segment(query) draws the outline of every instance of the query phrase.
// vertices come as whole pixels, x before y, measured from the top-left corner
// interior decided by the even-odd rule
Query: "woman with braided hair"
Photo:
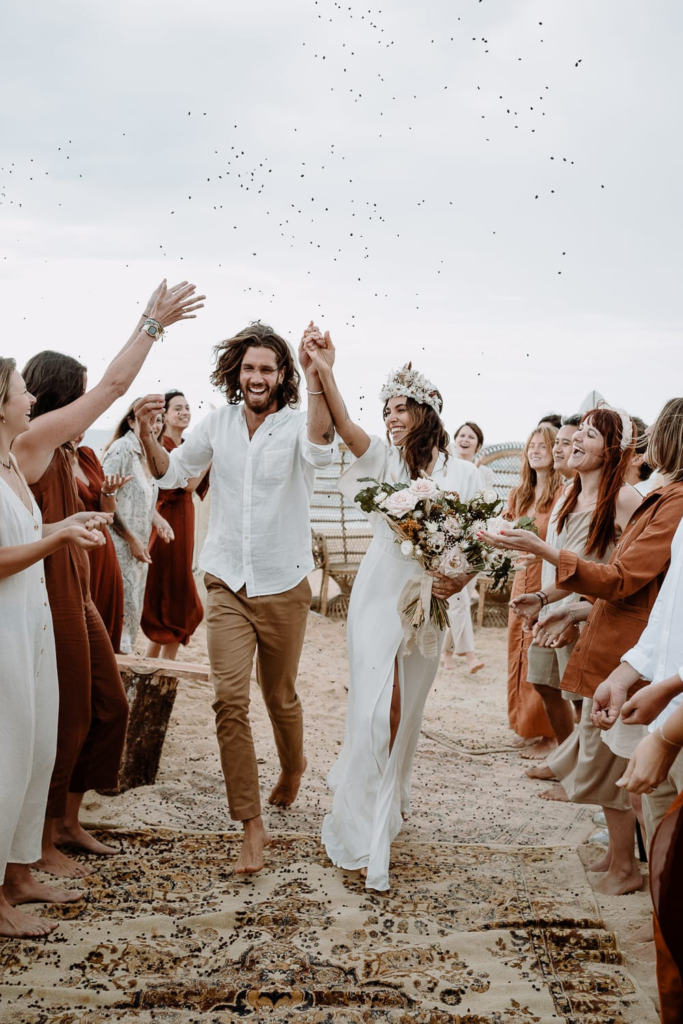
[[[433,658],[425,658],[418,650],[402,651],[403,632],[397,605],[403,587],[415,572],[415,562],[402,554],[388,525],[381,519],[373,524],[375,534],[357,574],[350,601],[347,632],[350,669],[349,697],[344,746],[327,780],[334,794],[332,808],[323,821],[322,838],[331,861],[346,869],[361,869],[369,889],[384,891],[389,888],[390,847],[409,808],[411,770],[426,700],[438,670],[440,649]],[[468,461],[447,458],[449,439],[441,420],[442,397],[433,385],[408,364],[390,376],[380,395],[387,439],[369,435],[350,419],[333,374],[334,348],[328,332],[324,337],[311,325],[304,345],[318,372],[336,430],[356,459],[339,481],[340,491],[352,501],[363,486],[363,477],[395,483],[427,476],[448,490],[456,490],[464,502],[471,499],[482,487],[479,471]],[[448,578],[434,572],[433,595],[446,600],[461,589],[471,577]]]

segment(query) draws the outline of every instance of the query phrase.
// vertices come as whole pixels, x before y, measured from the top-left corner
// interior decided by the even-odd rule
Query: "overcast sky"
[[[350,408],[370,430],[382,427],[377,395],[388,371],[411,359],[444,393],[446,427],[474,418],[491,442],[523,438],[546,411],[573,412],[590,388],[650,421],[666,399],[681,392],[681,182],[683,175],[680,111],[683,18],[678,0],[382,0],[380,7],[331,0],[167,1],[5,0],[1,21],[0,294],[3,317],[3,353],[23,362],[41,348],[55,348],[82,358],[94,382],[126,338],[157,280],[190,278],[209,298],[197,321],[175,327],[150,357],[129,395],[182,386],[197,412],[223,400],[208,386],[212,345],[254,319],[266,321],[295,342],[311,317],[330,330],[338,348],[338,376]],[[97,426],[108,426],[123,412],[122,401]]]

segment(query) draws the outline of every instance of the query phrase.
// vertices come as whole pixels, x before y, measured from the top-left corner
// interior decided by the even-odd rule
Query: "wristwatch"
[[[154,339],[160,338],[164,334],[164,329],[158,321],[150,317],[145,320],[141,329]]]

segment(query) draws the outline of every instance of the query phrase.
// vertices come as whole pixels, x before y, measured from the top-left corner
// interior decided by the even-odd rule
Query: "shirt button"
[[[34,530],[37,531],[38,531],[39,527],[37,524],[35,525],[34,526]]]

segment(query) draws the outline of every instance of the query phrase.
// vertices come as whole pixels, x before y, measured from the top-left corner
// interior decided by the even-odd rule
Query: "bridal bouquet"
[[[481,492],[468,502],[461,501],[457,492],[443,490],[430,478],[424,477],[405,484],[380,483],[372,478],[361,479],[370,485],[356,495],[355,501],[366,514],[378,513],[394,532],[402,553],[415,560],[423,572],[407,582],[400,596],[398,607],[408,651],[416,643],[423,656],[434,657],[439,653],[439,633],[450,625],[447,602],[432,595],[432,577],[427,573],[435,571],[452,578],[483,572],[493,580],[491,590],[502,589],[514,571],[512,557],[507,553],[491,547],[476,536],[482,528],[495,535],[504,526],[536,530],[532,518],[524,517],[514,524],[499,516],[503,503],[493,491]]]

